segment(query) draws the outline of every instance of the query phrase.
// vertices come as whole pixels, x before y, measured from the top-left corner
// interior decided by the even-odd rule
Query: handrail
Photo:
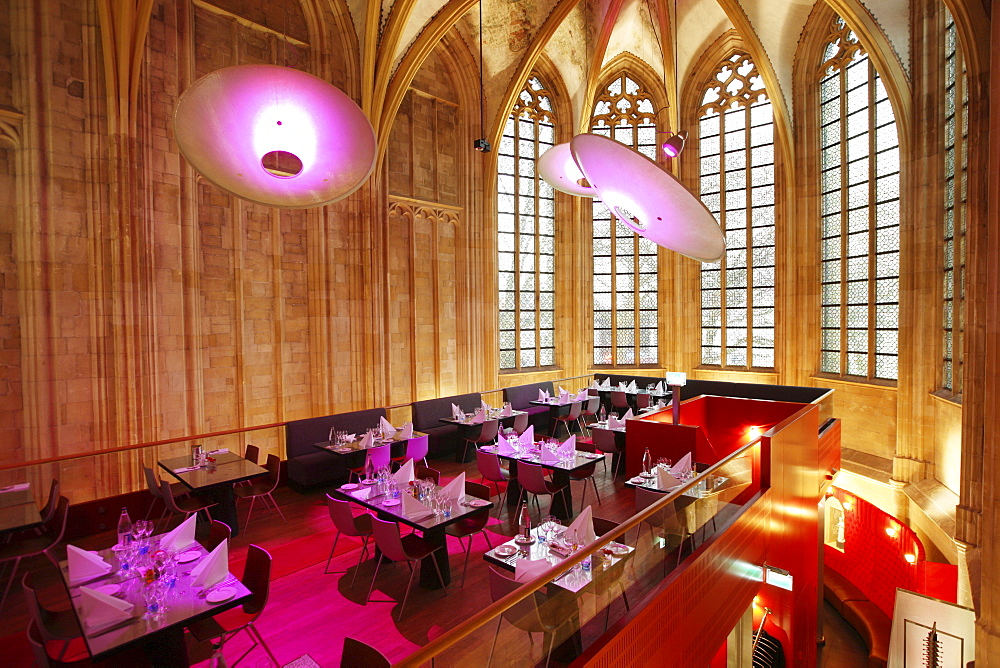
[[[213,432],[175,437],[160,440],[122,446],[105,449],[74,453],[22,462],[9,463],[0,465],[0,472],[85,458],[126,452],[187,441],[205,439],[234,434],[245,433],[285,426],[290,421],[281,421],[267,424],[236,428]],[[564,382],[590,376],[587,374],[576,376],[554,380],[551,382]],[[413,402],[393,405],[382,407],[388,410],[408,407]],[[487,394],[507,389],[502,387],[492,390],[479,391],[479,394]]]
[[[483,624],[532,595],[544,586],[568,572],[614,539],[619,537],[634,529],[644,520],[662,510],[680,496],[724,465],[744,454],[761,441],[760,435],[674,490],[655,503],[648,506],[620,524],[617,528],[602,536],[588,547],[581,549],[555,566],[469,618],[455,627],[439,636],[401,661],[394,664],[395,668],[416,668],[428,662],[481,628]]]

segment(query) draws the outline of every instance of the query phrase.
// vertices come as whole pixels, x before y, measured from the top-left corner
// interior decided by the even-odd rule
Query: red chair
[[[201,523],[196,523],[195,536],[196,541],[203,546],[206,550],[211,551],[224,541],[231,538],[231,528],[225,523],[212,519],[205,529],[205,524]]]
[[[368,448],[366,454],[366,465],[369,460],[374,471],[378,471],[379,469],[389,467],[391,463],[391,443],[385,445]],[[365,466],[349,468],[351,475],[359,480],[365,471]]]
[[[477,448],[481,445],[496,442],[499,431],[499,419],[484,420],[479,433],[474,437],[465,439],[465,446],[463,453],[462,462],[466,460],[468,449],[470,444]]]
[[[632,406],[630,406],[626,392],[622,391],[612,391],[610,394],[612,409],[617,409],[620,415],[627,411]]]
[[[183,514],[185,519],[191,515],[202,511],[209,522],[212,519],[208,509],[218,504],[210,502],[193,495],[185,498],[178,498],[174,496],[172,484],[162,479],[160,483],[160,488],[163,500],[168,510],[175,514]]]
[[[389,668],[392,664],[381,652],[367,644],[349,637],[345,637],[340,664],[340,668]]]
[[[233,490],[238,500],[249,498],[251,502],[244,529],[248,528],[256,498],[261,498],[266,508],[269,500],[272,509],[277,511],[284,523],[288,522],[272,495],[279,482],[280,470],[280,459],[275,454],[268,454],[265,467],[268,471],[268,475],[253,480],[249,486],[235,486]]]
[[[244,458],[247,460],[257,465],[259,462],[260,451],[258,446],[249,444],[245,447]]]
[[[582,411],[583,402],[578,401],[570,403],[570,408],[566,415],[552,417],[554,424],[550,435],[554,438],[561,423],[565,428],[568,436],[571,434],[569,423],[574,422],[578,422]]]
[[[570,472],[570,477],[571,481],[582,481],[584,484],[583,494],[581,496],[581,512],[586,505],[585,500],[587,489],[586,481],[591,482],[598,500],[599,505],[603,505],[600,496],[594,477],[597,463],[596,460],[594,463]],[[576,449],[580,451],[594,453],[597,449],[593,443],[577,440]]]
[[[528,428],[530,415],[526,412],[522,412],[514,416],[512,427],[519,436],[525,432]]]
[[[487,453],[477,450],[477,466],[478,470],[482,476],[480,482],[488,481],[493,483],[496,490],[497,495],[501,496],[499,488],[499,482],[509,482],[512,478],[509,469],[502,467],[499,457],[495,454]],[[503,494],[503,499],[498,506],[498,511],[497,516],[499,516],[499,509],[502,508],[506,499],[506,488]]]
[[[512,517],[518,517],[519,510],[526,493],[535,494],[536,508],[538,495],[549,495],[553,497],[550,503],[549,515],[552,513],[552,506],[556,494],[563,494],[565,499],[566,487],[558,487],[545,479],[543,466],[531,464],[524,462],[518,462],[518,478],[521,488],[521,494]]]
[[[143,466],[143,470],[148,490],[153,498],[144,518],[148,519],[155,505],[157,498],[164,502],[164,509],[160,517],[160,521],[171,511],[164,499],[160,480],[158,480],[152,468]],[[190,490],[187,486],[182,483],[178,482],[170,484],[172,494],[175,499],[187,495]]]
[[[595,394],[589,397],[589,398],[584,404],[581,411],[578,422],[582,432],[587,433],[587,417],[596,417],[600,407],[600,397]]]
[[[407,440],[404,456],[392,459],[393,463],[403,464],[407,461],[411,460],[415,462],[418,460],[422,461],[423,465],[427,467],[427,462],[426,457],[429,450],[429,435],[423,435],[425,436],[412,438]]]
[[[50,550],[55,547],[62,541],[65,533],[67,523],[69,500],[64,496],[60,496],[55,513],[48,523],[44,524],[42,533],[38,535],[27,535],[5,544],[0,544],[0,564],[9,561],[13,561],[10,575],[3,594],[0,598],[0,609],[2,609],[16,576],[19,565],[23,558],[44,554],[54,566],[58,567],[58,563]]]
[[[612,471],[612,480],[617,476],[624,460],[624,453],[618,446],[615,432],[607,429],[596,429],[592,431],[592,442],[597,451],[607,454],[618,455],[617,463],[614,464]]]
[[[418,466],[414,466],[414,478],[418,480],[431,479],[436,485],[440,485],[440,478],[441,474],[439,470],[424,466],[416,465]]]
[[[28,571],[22,579],[22,586],[25,596],[25,600],[43,647],[51,642],[61,642],[63,646],[58,657],[60,661],[64,658],[72,640],[82,637],[82,632],[73,609],[53,610],[45,607],[39,602],[36,590],[32,584],[32,574]]]
[[[464,585],[474,535],[481,534],[487,543],[489,550],[493,549],[488,535],[485,530],[491,514],[487,508],[483,508],[482,510],[467,516],[449,525],[445,529],[446,534],[458,539],[466,554],[461,587]],[[465,481],[465,495],[489,501],[491,494],[488,486],[469,481]],[[462,545],[462,538],[469,538],[467,546]]]
[[[263,647],[272,662],[277,666],[282,665],[275,657],[254,624],[265,608],[269,594],[270,575],[272,558],[268,552],[256,545],[250,545],[247,553],[245,569],[241,581],[251,593],[251,597],[244,602],[240,610],[229,610],[212,617],[198,621],[187,627],[193,637],[200,642],[215,640],[213,647],[217,655],[221,654],[225,643],[242,631],[246,631],[254,644],[235,661],[228,665],[234,665],[244,658],[259,644]]]
[[[417,570],[414,566],[413,562],[423,559],[442,549],[445,545],[434,546],[424,539],[412,533],[406,536],[401,536],[398,523],[385,521],[372,517],[372,526],[376,544],[381,553],[378,560],[366,601],[370,602],[379,569],[384,558],[387,558],[394,562],[405,561],[410,569],[411,573],[397,619],[400,620],[413,583],[414,576]],[[447,588],[435,556],[433,562],[442,586],[447,594]],[[446,550],[443,558],[448,559]]]
[[[651,398],[650,394],[646,393],[640,393],[636,395],[636,408],[640,410],[648,408],[651,404]]]
[[[363,546],[359,554],[359,558],[351,586],[353,588],[361,564],[368,550],[367,546],[372,533],[371,515],[363,514],[355,516],[351,511],[349,502],[335,499],[328,494],[326,495],[328,510],[331,520],[337,529],[337,534],[333,544],[323,573],[332,573],[328,569],[340,536],[345,535],[363,538]]]

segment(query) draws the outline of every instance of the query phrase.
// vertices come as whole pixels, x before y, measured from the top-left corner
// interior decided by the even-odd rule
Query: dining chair
[[[410,569],[410,577],[396,621],[400,621],[417,571],[413,562],[423,559],[446,547],[446,545],[435,546],[425,539],[412,533],[405,536],[401,536],[399,523],[382,520],[372,515],[372,527],[375,541],[380,553],[365,604],[371,601],[371,597],[382,561],[386,558],[394,562],[405,561]],[[432,561],[446,596],[448,592],[436,556]],[[442,558],[448,559],[446,548]]]
[[[244,458],[254,464],[258,464],[259,462],[260,450],[258,446],[250,444],[247,444],[245,448]]]
[[[59,660],[63,659],[73,640],[82,637],[82,632],[75,613],[71,608],[60,610],[49,609],[41,604],[32,582],[32,573],[27,571],[22,579],[22,587],[29,612],[36,627],[43,646],[47,645],[51,642],[62,642],[62,648],[57,658]]]
[[[50,521],[42,526],[42,534],[33,535],[29,534],[0,545],[0,564],[13,560],[11,572],[0,601],[0,610],[2,610],[16,576],[19,565],[24,558],[44,554],[54,566],[59,567],[56,559],[51,550],[58,545],[64,537],[67,523],[69,500],[64,496],[60,496],[56,511]]]
[[[499,431],[499,419],[484,420],[479,432],[474,438],[465,438],[465,446],[463,453],[462,461],[465,461],[470,443],[475,449],[481,445],[496,442]]]
[[[156,475],[151,467],[142,466],[148,490],[152,498],[150,505],[145,516],[148,519],[158,499],[164,503],[164,509],[158,521],[163,519],[171,511],[165,502],[161,488],[161,481],[157,479]],[[182,497],[188,493],[189,488],[181,482],[170,483],[174,498]]]
[[[502,621],[506,620],[511,625],[528,633],[530,638],[533,633],[543,633],[543,650],[546,654],[545,666],[549,665],[552,651],[556,643],[558,632],[565,624],[570,624],[578,614],[578,608],[574,599],[561,593],[550,597],[537,591],[503,611],[499,617],[486,668],[491,666]],[[491,600],[497,602],[523,585],[490,564],[489,571]],[[535,661],[529,661],[533,666]]]
[[[27,633],[27,638],[35,660],[34,664],[42,668],[81,668],[94,665],[88,655],[76,660],[66,661],[52,658],[49,654],[41,632],[36,622],[32,620],[28,623]]]
[[[234,666],[260,644],[276,667],[280,665],[254,623],[262,613],[268,600],[272,559],[271,555],[261,547],[251,544],[247,551],[245,567],[241,582],[251,593],[250,598],[243,603],[241,610],[230,610],[218,615],[197,621],[187,627],[193,637],[200,642],[213,641],[213,648],[217,655],[221,655],[225,643],[242,631],[246,631],[253,643],[238,659],[228,664]]]
[[[373,470],[377,471],[383,468],[389,467],[391,463],[391,444],[385,444],[385,445],[368,448],[366,452],[366,462],[365,466],[349,468],[352,476],[360,480],[367,464],[370,460]]]
[[[668,548],[668,537],[673,536],[680,536],[680,541],[677,548],[678,552],[677,564],[679,565],[683,552],[684,544],[688,537],[693,537],[688,528],[688,520],[683,521],[679,518],[678,499],[669,504],[663,509],[653,514],[639,525],[636,535],[636,545],[638,545],[643,525],[649,526],[652,534],[654,528],[662,531],[662,535],[664,554],[664,574],[666,574],[666,556]],[[662,493],[640,487],[635,487],[635,508],[637,513],[664,498]]]
[[[361,641],[345,636],[340,664],[340,668],[389,668],[392,664],[379,650]]]
[[[636,408],[640,410],[648,408],[651,404],[651,395],[648,393],[638,393],[636,396]]]
[[[53,479],[50,483],[50,491],[46,503],[39,513],[42,522],[37,526],[32,527],[28,529],[19,530],[17,533],[24,531],[30,532],[36,535],[41,535],[44,525],[50,521],[56,511],[61,490],[61,486],[58,479]],[[10,541],[14,536],[9,534],[3,538]]]
[[[231,528],[223,522],[214,519],[207,523],[196,523],[195,536],[196,541],[210,552],[216,548],[222,542],[231,538]]]
[[[514,416],[512,427],[513,429],[519,436],[526,431],[529,425],[529,421],[530,415],[526,412],[522,412]]]
[[[164,502],[168,510],[174,514],[183,514],[186,520],[190,515],[202,512],[208,521],[212,520],[209,509],[217,504],[194,495],[179,498],[174,496],[172,484],[165,480],[160,480],[160,486],[161,494]]]
[[[625,458],[624,452],[618,446],[615,432],[608,429],[596,429],[592,431],[592,443],[596,448],[597,451],[614,456],[618,454],[617,462],[613,462],[612,473],[612,481],[616,478],[620,470],[622,464]]]
[[[440,480],[441,474],[439,470],[425,466],[416,465],[418,466],[414,466],[414,478],[418,480],[430,479],[434,481],[435,485],[440,484]]]
[[[588,433],[588,427],[587,418],[592,417],[596,418],[600,405],[600,397],[595,394],[589,397],[582,407],[578,421],[580,428],[583,433]]]
[[[324,570],[324,574],[335,573],[344,573],[348,571],[329,571],[329,565],[334,555],[335,549],[341,535],[363,538],[363,545],[360,551],[357,565],[351,586],[353,588],[361,564],[368,552],[368,546],[369,540],[372,535],[372,528],[371,515],[366,513],[355,516],[352,512],[349,502],[333,498],[330,494],[325,494],[330,518],[337,530],[337,534],[334,541]]]
[[[404,456],[392,460],[401,464],[411,460],[415,462],[418,460],[422,461],[423,465],[427,467],[427,461],[426,457],[429,450],[429,435],[408,439],[406,445]]]
[[[250,498],[250,503],[244,529],[248,528],[253,509],[257,498],[261,498],[263,506],[267,507],[270,501],[270,508],[277,511],[283,522],[288,523],[279,506],[273,498],[272,494],[278,485],[280,474],[280,458],[273,454],[268,454],[265,466],[268,472],[265,476],[255,479],[247,486],[236,486],[233,490],[238,500]]]
[[[620,524],[617,522],[609,519],[593,516],[592,521],[595,533],[598,538],[602,537],[617,528]]]
[[[592,463],[570,472],[569,475],[571,481],[580,481],[584,482],[583,493],[581,496],[581,512],[586,505],[585,500],[587,490],[586,482],[589,480],[592,484],[599,505],[603,505],[594,476],[596,470],[597,460]],[[594,453],[598,450],[593,443],[578,440],[575,447],[578,451]]]
[[[705,541],[708,521],[712,522],[714,531],[716,530],[715,517],[718,511],[719,493],[707,493],[684,508],[687,531],[692,535],[692,550],[694,546],[694,534],[698,529],[702,529],[702,542]]]
[[[488,508],[484,508],[448,525],[445,529],[445,534],[457,538],[466,555],[463,571],[461,588],[464,584],[474,535],[481,534],[487,543],[489,550],[493,549],[488,534],[485,530],[491,515]],[[470,481],[465,481],[465,495],[489,501],[491,494],[488,486]],[[469,538],[467,546],[462,544],[462,538]]]
[[[630,611],[630,606],[625,588],[624,577],[625,566],[634,555],[634,551],[619,556],[614,564],[609,564],[606,560],[592,567],[590,592],[599,602],[613,590],[617,590],[616,598],[621,598],[626,612]],[[608,602],[605,611],[604,631],[607,632],[613,600]]]
[[[555,494],[564,494],[564,499],[568,487],[558,487],[544,478],[544,470],[542,466],[519,461],[518,468],[518,478],[521,488],[521,492],[513,517],[518,517],[519,512],[526,493],[535,495],[536,507],[538,506],[537,499],[539,495],[551,495],[549,514],[552,514],[552,504],[554,504]]]
[[[566,415],[552,417],[553,425],[550,436],[555,437],[560,424],[566,429],[567,437],[571,434],[569,423],[574,422],[578,422],[582,410],[583,402],[575,401],[570,404],[570,408]]]
[[[516,475],[512,477],[509,470],[501,465],[500,459],[496,454],[483,452],[477,449],[477,468],[481,475],[481,482],[489,481],[495,486],[497,497],[502,496],[498,486],[500,482],[508,483],[512,479],[516,479]],[[506,487],[503,493],[503,499],[498,506],[497,516],[499,517],[500,512],[506,500],[507,492]]]
[[[626,411],[631,407],[628,401],[627,393],[623,391],[616,391],[618,390],[610,392],[611,404],[614,409],[619,409],[622,413]]]

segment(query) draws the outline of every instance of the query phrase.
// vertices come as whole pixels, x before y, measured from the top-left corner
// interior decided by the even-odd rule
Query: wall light
[[[752,440],[760,437],[762,433],[762,429],[758,426],[752,426],[748,428],[747,433]]]
[[[853,499],[848,497],[843,500],[842,505],[846,511],[850,511],[854,509]]]
[[[681,131],[670,136],[661,146],[666,157],[671,158],[677,158],[683,150],[688,136],[687,131]]]
[[[911,553],[908,553],[903,556],[909,564],[916,564],[917,559],[916,555],[915,555]]]
[[[885,529],[887,535],[892,538],[896,538],[899,534],[898,530],[895,526],[890,526]]]

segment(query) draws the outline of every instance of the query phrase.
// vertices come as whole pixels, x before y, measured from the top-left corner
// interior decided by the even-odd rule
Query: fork
[[[208,594],[217,589],[231,584],[235,584],[238,580],[235,576],[230,576],[222,581],[202,590],[197,594],[201,598],[205,598]]]

